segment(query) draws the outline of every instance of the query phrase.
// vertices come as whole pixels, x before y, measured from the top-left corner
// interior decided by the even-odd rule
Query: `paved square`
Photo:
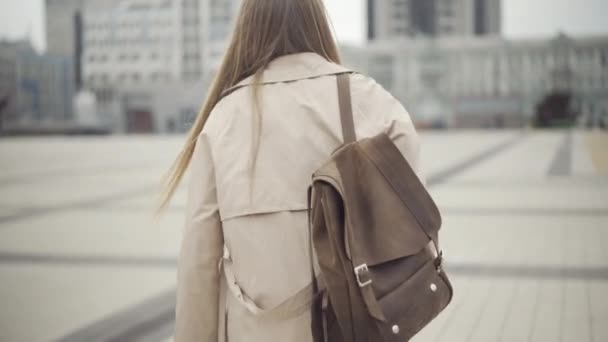
[[[454,283],[456,296],[449,308],[415,338],[415,342],[528,341],[608,341],[608,147],[608,134],[597,131],[469,131],[423,132],[423,166],[429,188],[443,215],[441,241],[447,255],[446,268]],[[0,341],[162,341],[170,338],[173,327],[175,267],[183,221],[184,187],[180,188],[169,212],[159,220],[153,220],[152,211],[160,177],[181,148],[182,136],[9,138],[0,140],[0,302]]]

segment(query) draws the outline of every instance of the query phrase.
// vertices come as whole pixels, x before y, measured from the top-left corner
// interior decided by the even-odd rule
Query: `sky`
[[[608,0],[503,0],[503,34],[510,38],[535,37],[545,37],[552,36],[560,32],[575,35],[600,34],[608,34]],[[0,38],[18,38],[31,36],[36,48],[41,51],[46,47],[44,28],[44,0],[0,0]],[[340,43],[360,44],[364,42],[365,34],[365,12],[364,0],[325,0],[334,27]]]

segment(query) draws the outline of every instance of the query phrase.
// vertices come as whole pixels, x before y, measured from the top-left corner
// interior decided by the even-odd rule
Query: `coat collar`
[[[263,84],[285,82],[317,77],[321,76],[348,72],[352,72],[352,70],[338,64],[329,61],[317,53],[311,52],[303,52],[278,57],[272,60],[265,69],[260,83]],[[235,89],[253,84],[253,75],[244,79],[232,87],[226,90],[225,93],[229,93]]]

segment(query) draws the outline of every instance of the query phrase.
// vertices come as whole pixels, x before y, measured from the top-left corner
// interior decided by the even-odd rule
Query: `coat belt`
[[[224,253],[219,265],[223,268],[228,288],[240,304],[242,305],[254,316],[266,319],[278,319],[283,320],[299,316],[308,310],[310,310],[314,295],[313,288],[311,283],[306,286],[293,295],[277,305],[271,308],[262,308],[244,292],[242,288],[238,283],[233,268],[233,263],[228,248],[224,245]]]

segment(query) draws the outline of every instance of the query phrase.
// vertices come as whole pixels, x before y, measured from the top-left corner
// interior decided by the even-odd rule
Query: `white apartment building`
[[[197,81],[201,79],[218,65],[223,53],[239,1],[233,0],[124,0],[111,8],[84,10],[84,45],[83,64],[85,84],[95,87],[117,84],[121,85],[136,84],[144,82],[165,82],[169,80]]]
[[[435,37],[444,36],[500,35],[501,30],[501,0],[367,0],[367,26],[368,40],[387,39],[413,37],[422,35]]]
[[[203,0],[201,3],[203,14],[204,54],[206,58],[206,75],[209,77],[218,68],[226,48],[241,1],[242,0]]]
[[[101,8],[86,7],[84,14],[84,46],[82,59],[84,84],[98,95],[100,111],[117,131],[168,131],[179,130],[181,126],[170,123],[190,121],[184,117],[194,117],[198,108],[189,99],[187,104],[170,89],[181,89],[189,93],[189,88],[199,92],[202,103],[206,87],[224,52],[240,0],[121,0],[116,6]],[[155,101],[141,101],[154,95]],[[174,110],[168,112],[167,108],[171,108],[172,102]],[[168,99],[158,99],[166,94]]]
[[[164,82],[181,78],[183,64],[182,44],[187,41],[185,36],[182,40],[182,30],[180,16],[180,8],[174,0],[131,0],[121,2],[117,6],[100,10],[87,9],[84,13],[84,46],[82,58],[84,83],[93,89],[122,84],[136,84],[154,82]],[[200,66],[200,55],[198,61]]]
[[[608,36],[577,38],[560,35],[551,39],[510,40],[499,37],[459,37],[428,39],[404,39],[371,43],[364,47],[347,47],[343,49],[345,61],[356,69],[373,77],[407,106],[415,120],[424,125],[471,126],[518,126],[529,120],[535,113],[536,106],[546,95],[556,91],[570,92],[574,96],[579,111],[587,118],[608,117]]]

